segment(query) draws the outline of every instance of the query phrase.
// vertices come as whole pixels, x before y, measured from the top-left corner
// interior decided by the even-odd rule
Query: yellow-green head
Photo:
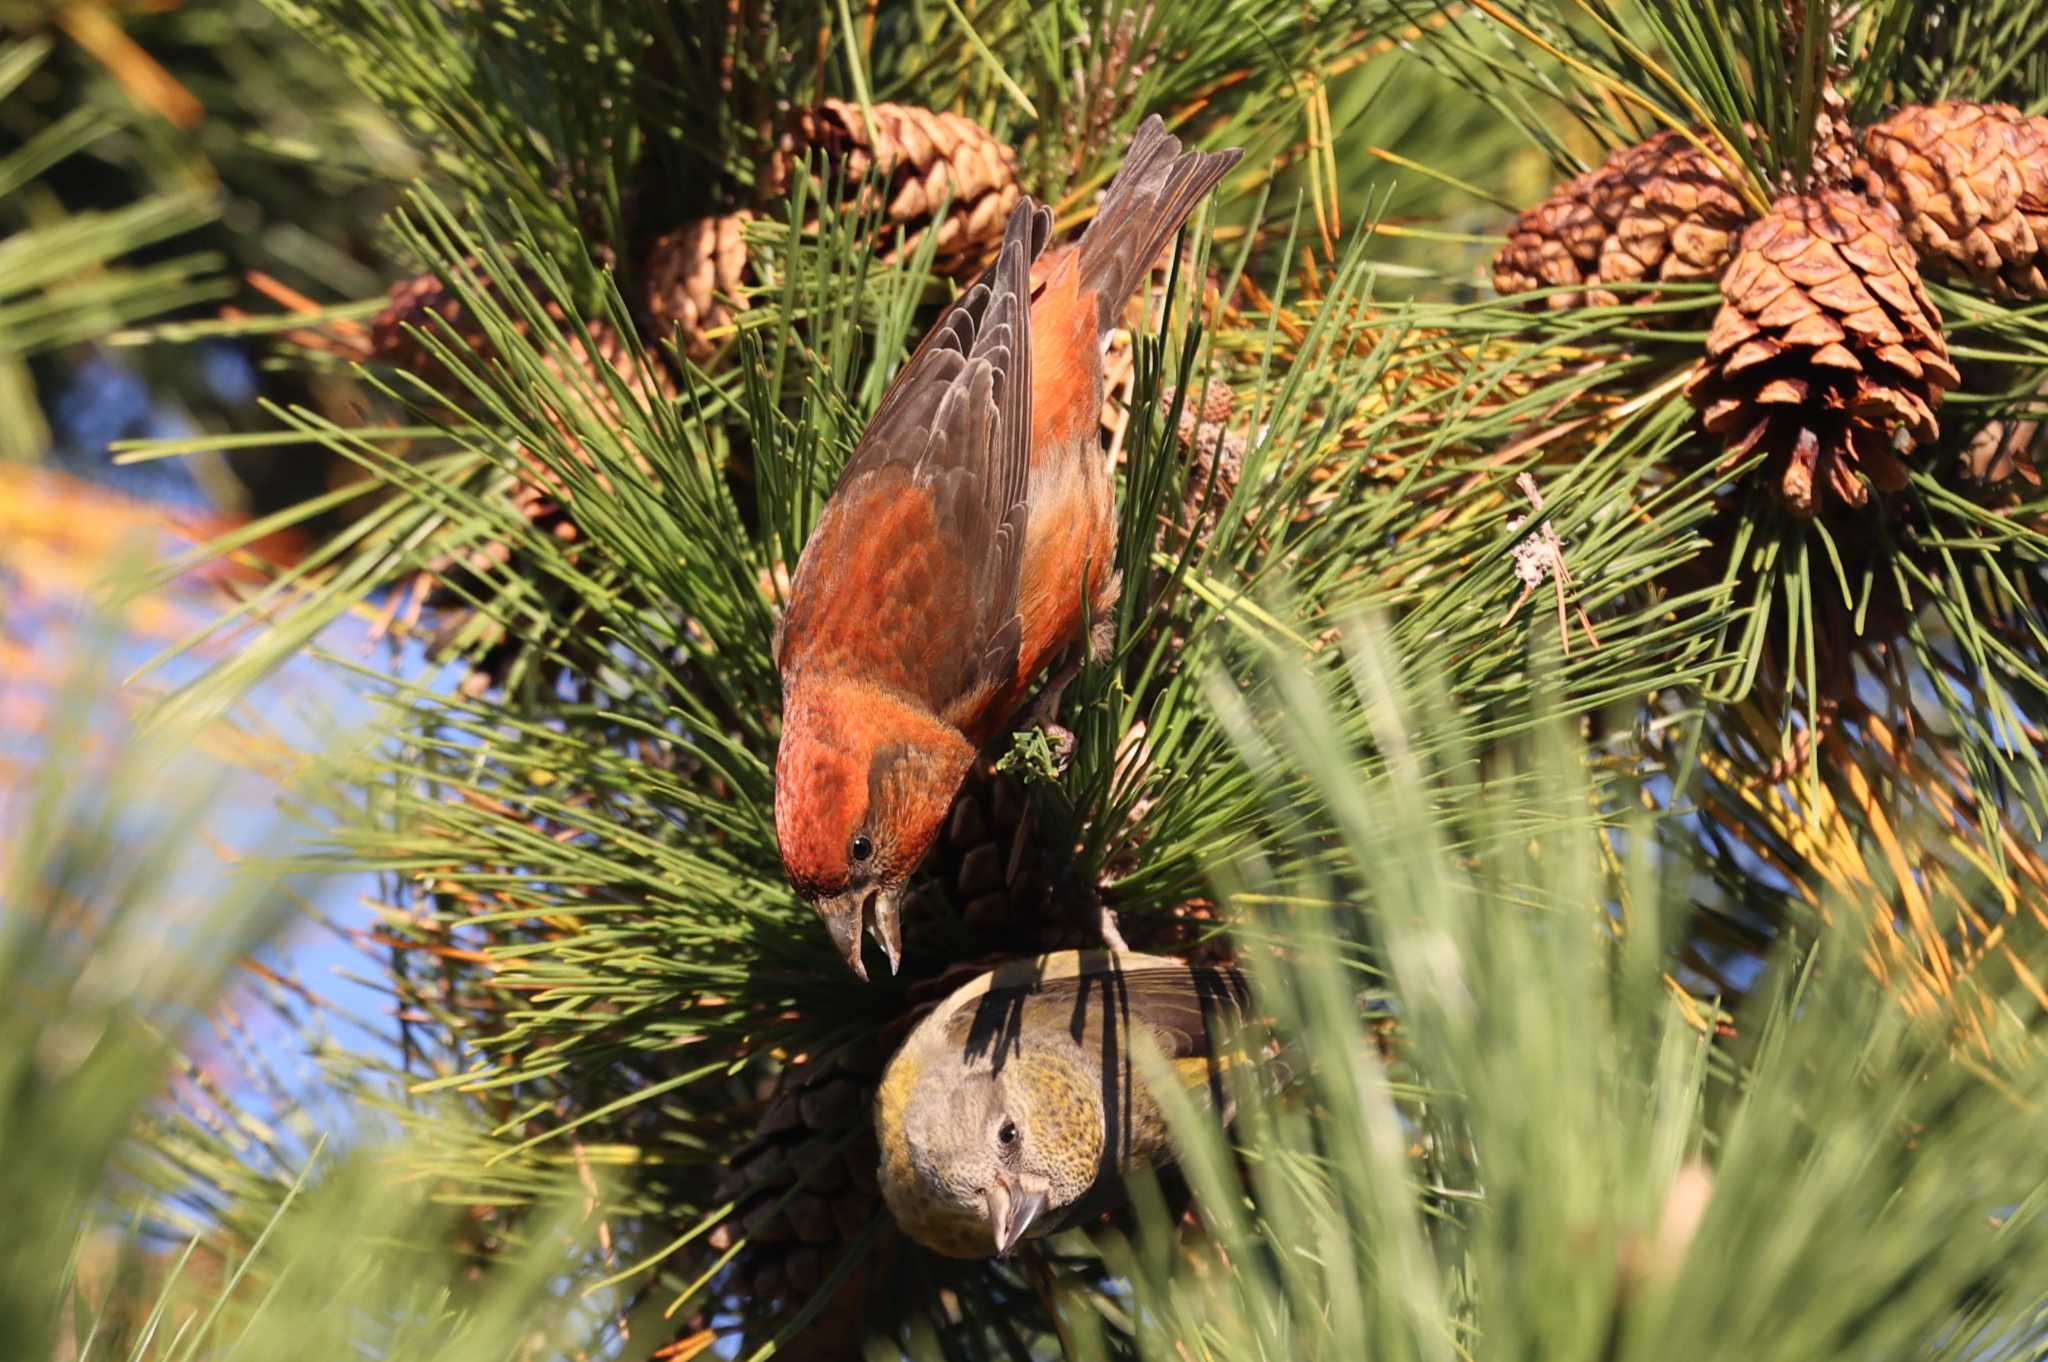
[[[918,1025],[891,1061],[877,1096],[875,1116],[881,1151],[880,1183],[891,1212],[905,1232],[939,1252],[968,1258],[1007,1253],[1025,1236],[1050,1233],[1114,1197],[1114,1182],[1130,1169],[1171,1159],[1165,1123],[1152,1094],[1133,1076],[1132,1039],[1145,1033],[1193,1093],[1206,1100],[1220,1071],[1210,1023],[1223,1013],[1242,1021],[1251,1000],[1237,972],[1190,968],[1184,961],[1125,952],[1070,951],[1010,962],[958,988]]]
[[[957,1048],[898,1057],[877,1100],[877,1127],[882,1149],[881,1184],[884,1197],[899,1225],[930,1248],[957,1257],[1005,1256],[1028,1233],[1049,1228],[1094,1184],[1101,1169],[1105,1130],[1099,1077],[1080,1071],[1074,1057],[1027,1048],[1006,1054],[999,1062],[991,1052],[969,1058]]]

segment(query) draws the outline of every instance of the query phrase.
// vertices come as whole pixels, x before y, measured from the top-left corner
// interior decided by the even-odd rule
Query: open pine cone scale
[[[1842,190],[1823,190],[1815,195],[1787,195],[1747,231],[1723,282],[1723,305],[1686,389],[1710,432],[1722,436],[1730,465],[1761,449],[1770,455],[1784,503],[1796,516],[1814,516],[1829,496],[1854,509],[1867,504],[1870,485],[1891,492],[1903,487],[1906,474],[1898,456],[1897,435],[1925,443],[1939,435],[1934,408],[1960,378],[1949,360],[1938,317],[1918,277],[1917,264],[1888,208]]]

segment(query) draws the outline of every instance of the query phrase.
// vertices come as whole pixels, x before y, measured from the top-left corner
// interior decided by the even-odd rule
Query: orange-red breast
[[[1179,227],[1242,153],[1185,153],[1155,115],[1140,126],[1088,229],[1033,291],[1029,271],[1049,238],[1051,214],[1027,196],[1010,216],[996,263],[946,310],[885,394],[803,550],[775,645],[783,692],[783,729],[777,763],[776,821],[784,867],[795,888],[816,907],[844,958],[863,979],[862,928],[871,931],[895,968],[900,958],[899,896],[928,851],[979,749],[1006,728],[1047,663],[1081,640],[1084,619],[1110,620],[1118,588],[1113,480],[1097,435],[1103,394],[1102,351],[1117,314]]]

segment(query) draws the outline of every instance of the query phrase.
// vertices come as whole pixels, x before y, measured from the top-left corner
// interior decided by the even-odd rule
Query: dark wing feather
[[[1105,1044],[1120,1054],[1128,1050],[1117,1042],[1136,1025],[1150,1030],[1168,1061],[1211,1058],[1218,1034],[1250,1019],[1251,997],[1243,975],[1239,971],[1175,966],[1151,966],[1086,972],[1077,976],[1035,980],[1021,986],[992,988],[983,998],[951,1019],[948,1030],[970,1059],[991,1052],[997,1065],[1020,1044],[1025,1024],[1060,1026],[1081,1044]]]
[[[782,670],[858,665],[863,675],[917,696],[941,714],[1012,680],[1021,631],[1018,598],[1028,499],[1031,381],[1028,270],[1050,232],[1050,214],[1028,197],[1012,212],[997,260],[941,317],[886,393],[844,472],[801,560],[777,649]]]
[[[1182,143],[1168,132],[1156,113],[1142,122],[1127,149],[1124,162],[1105,191],[1095,217],[1078,242],[1082,289],[1096,294],[1099,328],[1110,329],[1128,298],[1194,209],[1240,159],[1241,148],[1214,153],[1182,152]]]

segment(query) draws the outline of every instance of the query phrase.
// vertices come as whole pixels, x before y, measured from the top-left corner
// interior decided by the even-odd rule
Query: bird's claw
[[[1075,734],[1064,726],[1052,721],[1041,721],[1038,726],[1046,740],[1051,751],[1053,768],[1059,774],[1064,775],[1072,761],[1078,742]]]
[[[1130,948],[1120,933],[1117,917],[1114,911],[1105,903],[1099,908],[1098,927],[1102,941],[1108,949],[1119,954],[1126,954],[1130,952]]]

